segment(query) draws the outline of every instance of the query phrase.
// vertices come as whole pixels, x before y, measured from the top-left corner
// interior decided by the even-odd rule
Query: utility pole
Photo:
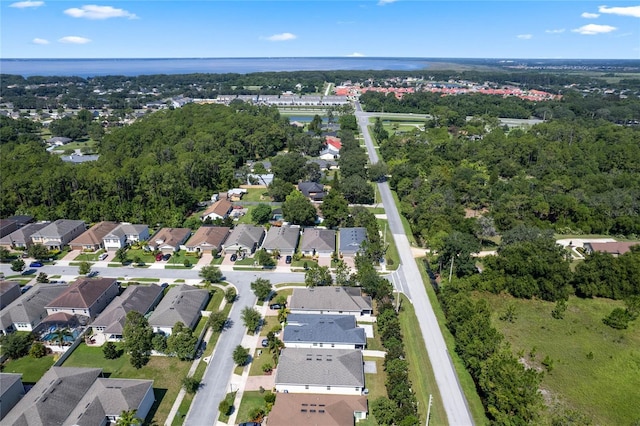
[[[429,399],[428,408],[427,417],[426,426],[430,425],[429,424],[430,418],[430,412],[432,404],[432,394],[430,394]]]
[[[452,273],[454,261],[454,257],[452,256],[450,269],[449,278],[449,282],[451,282],[452,277]]]

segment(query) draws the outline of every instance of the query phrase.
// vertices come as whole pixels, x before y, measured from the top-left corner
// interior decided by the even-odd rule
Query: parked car
[[[237,256],[236,254],[232,254],[230,257],[230,260],[234,262],[237,260]]]
[[[281,309],[284,305],[276,303],[269,305],[270,309],[275,310]]]
[[[166,282],[165,282],[161,284],[161,285],[162,288],[166,288],[170,285]]]
[[[261,423],[253,422],[245,422],[238,425],[239,426],[261,426]]]
[[[292,256],[288,255],[287,255],[285,259],[285,263],[287,264],[291,264],[292,262]]]
[[[22,253],[21,256],[23,259],[26,258],[30,257],[29,256],[28,253],[24,252],[26,253]]]
[[[96,270],[92,271],[86,276],[89,277],[94,277],[98,275],[98,271],[94,271]]]
[[[156,261],[162,261],[163,259],[163,255],[160,253],[156,255],[155,258]]]
[[[102,261],[108,257],[108,253],[103,253],[99,255],[98,259],[101,261]]]
[[[32,286],[30,285],[25,285],[25,286],[21,288],[21,293],[23,294],[32,288]]]
[[[261,343],[262,347],[266,347],[264,348],[268,347],[268,339],[262,339]]]
[[[165,254],[162,256],[162,260],[167,261],[170,259],[171,255],[172,254]]]
[[[36,268],[37,267],[42,267],[44,266],[43,263],[37,261],[35,262],[31,262],[29,266],[32,267]]]

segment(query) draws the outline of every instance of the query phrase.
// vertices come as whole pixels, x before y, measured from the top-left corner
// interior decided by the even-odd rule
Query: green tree
[[[255,308],[246,307],[241,311],[241,316],[243,323],[250,333],[253,334],[258,328],[261,324],[262,318],[261,314]]]
[[[12,359],[17,359],[28,354],[31,345],[35,338],[32,333],[15,332],[7,335],[0,336],[0,352]]]
[[[480,251],[480,243],[475,236],[471,234],[455,231],[444,238],[442,247],[438,249],[438,260],[441,270],[449,272],[453,266],[453,270],[458,277],[469,275],[478,272],[475,264],[475,259],[471,255]]]
[[[185,376],[182,381],[182,386],[188,394],[195,394],[198,390],[200,388],[201,384],[200,380],[198,380],[191,376]]]
[[[200,270],[199,276],[209,283],[216,283],[221,281],[223,276],[219,268],[215,266],[205,266]]]
[[[268,204],[260,203],[251,211],[251,217],[253,222],[257,224],[263,224],[269,222],[272,216],[272,209]]]
[[[237,297],[237,293],[235,288],[231,287],[225,291],[225,299],[227,302],[228,303],[232,303],[235,301]]]
[[[211,313],[207,321],[207,325],[215,332],[221,332],[225,326],[227,321],[227,317],[223,311],[217,311]]]
[[[362,177],[356,174],[356,175],[347,176],[341,183],[341,190],[345,198],[349,203],[356,204],[372,204],[374,201],[374,187]]]
[[[334,229],[342,225],[349,214],[348,202],[340,190],[332,187],[324,199],[320,207],[324,219],[322,224],[330,229]]]
[[[629,315],[627,311],[621,308],[615,308],[609,315],[602,320],[604,324],[612,328],[617,329],[624,329],[628,328],[628,325],[631,320],[631,316]]]
[[[322,131],[322,118],[318,115],[316,114],[311,121],[308,126],[308,130],[318,136],[321,135]]]
[[[172,329],[172,334],[167,339],[167,349],[168,353],[173,354],[183,361],[192,359],[195,351],[195,346],[198,340],[190,328],[186,327],[182,322],[177,322]]]
[[[306,270],[305,275],[305,284],[307,287],[324,286],[329,286],[333,284],[333,280],[329,268],[326,266],[319,266],[316,262],[312,262],[310,267]]]
[[[141,425],[142,421],[137,417],[137,409],[132,409],[130,410],[123,410],[118,417],[115,424],[117,426],[122,426]]]
[[[384,162],[380,161],[374,164],[373,164],[368,167],[368,175],[369,179],[373,182],[381,182],[385,181],[387,176],[389,173],[388,168]]]
[[[168,349],[167,342],[167,336],[161,333],[154,333],[153,337],[152,338],[152,346],[153,350],[154,350],[161,353],[167,353]]]
[[[22,272],[25,268],[25,262],[21,259],[16,259],[11,262],[11,270],[15,272]]]
[[[248,363],[250,358],[249,349],[245,348],[240,345],[238,345],[233,352],[232,358],[233,358],[234,363],[235,363],[239,366],[243,366],[247,364]]]
[[[112,342],[106,342],[102,349],[104,357],[109,360],[117,359],[120,355],[118,349],[117,351],[116,345]]]
[[[290,183],[295,184],[304,177],[306,160],[300,153],[295,153],[292,152],[276,156],[272,161],[272,168],[275,178],[281,179]]]
[[[138,370],[148,363],[152,347],[153,331],[149,324],[147,319],[143,315],[136,311],[131,311],[127,313],[125,320],[125,325],[123,330],[124,348],[131,355],[130,362]]]
[[[283,216],[285,220],[294,224],[306,226],[310,226],[315,224],[317,216],[316,210],[311,201],[300,192],[296,190],[287,195],[285,202],[282,204]]]
[[[270,197],[276,202],[283,202],[286,198],[295,188],[293,184],[282,179],[275,178],[269,186],[268,192]]]
[[[9,250],[5,247],[0,247],[0,262],[3,262],[10,258],[11,255]]]
[[[127,261],[127,249],[124,247],[122,247],[118,249],[115,254],[115,259],[119,261],[121,264],[125,264]]]
[[[36,282],[41,283],[48,283],[49,281],[47,274],[43,272],[40,272],[37,277],[36,280]]]
[[[28,256],[38,260],[48,259],[50,257],[50,253],[49,249],[40,243],[37,243],[30,246],[27,250]]]
[[[88,275],[91,271],[91,265],[90,263],[86,261],[81,261],[78,267],[78,273],[81,275]]]
[[[269,297],[272,291],[272,285],[270,281],[266,279],[262,278],[258,278],[251,283],[251,288],[254,293],[258,298],[260,300],[268,300]]]
[[[60,347],[62,347],[67,339],[68,338],[72,338],[73,336],[71,332],[68,328],[64,327],[66,328],[59,328],[55,330],[52,334],[53,334],[52,342],[57,342]]]
[[[41,358],[47,355],[47,349],[42,342],[34,342],[31,346],[30,350],[29,351],[29,356],[33,357],[34,358]]]
[[[254,259],[257,264],[266,267],[270,267],[275,266],[276,263],[272,255],[269,253],[263,248],[259,250],[254,254]]]

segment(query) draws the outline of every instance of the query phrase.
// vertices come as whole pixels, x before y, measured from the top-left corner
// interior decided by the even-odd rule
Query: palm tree
[[[60,347],[62,347],[64,343],[65,339],[65,337],[73,337],[72,333],[70,331],[68,328],[64,328],[60,329],[60,328],[53,332],[53,340],[54,342],[58,342]]]
[[[272,355],[274,362],[277,366],[280,350],[284,347],[284,343],[280,339],[276,337],[274,333],[270,331],[267,335],[268,342],[267,347],[269,351]]]
[[[141,420],[136,416],[137,410],[133,409],[131,410],[123,410],[118,418],[116,422],[116,426],[120,426],[141,425]]]

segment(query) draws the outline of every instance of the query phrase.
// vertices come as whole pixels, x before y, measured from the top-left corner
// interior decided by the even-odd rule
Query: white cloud
[[[533,35],[531,34],[520,34],[516,36],[519,39],[528,40],[533,38]]]
[[[596,13],[593,13],[585,12],[581,14],[582,19],[583,18],[590,19],[594,19],[599,17],[600,15]]]
[[[64,11],[65,14],[75,18],[83,18],[93,20],[100,20],[112,18],[120,18],[137,19],[136,15],[125,10],[112,7],[111,6],[85,5],[80,8],[71,8]]]
[[[9,7],[18,8],[36,8],[41,6],[44,5],[44,1],[21,1],[10,4]]]
[[[574,32],[585,35],[595,35],[599,34],[608,33],[616,30],[618,28],[611,26],[607,25],[590,24],[571,30]]]
[[[393,3],[397,1],[398,0],[379,0],[378,3],[379,6],[384,6],[384,5]]]
[[[364,57],[365,55],[359,52],[353,52],[353,53],[346,55],[349,57]]]
[[[600,13],[608,14],[612,14],[640,18],[640,6],[613,7],[601,6],[598,9]]]
[[[266,40],[271,41],[287,41],[296,39],[297,37],[296,35],[291,33],[285,32],[285,33],[270,35],[272,36],[265,37]]]
[[[48,40],[40,38],[34,38],[32,41],[33,44],[44,45],[48,45],[50,42]]]
[[[74,36],[66,36],[59,39],[57,40],[61,43],[74,44],[85,44],[91,42],[91,39],[85,38],[86,37]]]
[[[563,28],[561,29],[555,29],[545,30],[545,33],[553,34],[557,34],[565,32],[565,29]]]

